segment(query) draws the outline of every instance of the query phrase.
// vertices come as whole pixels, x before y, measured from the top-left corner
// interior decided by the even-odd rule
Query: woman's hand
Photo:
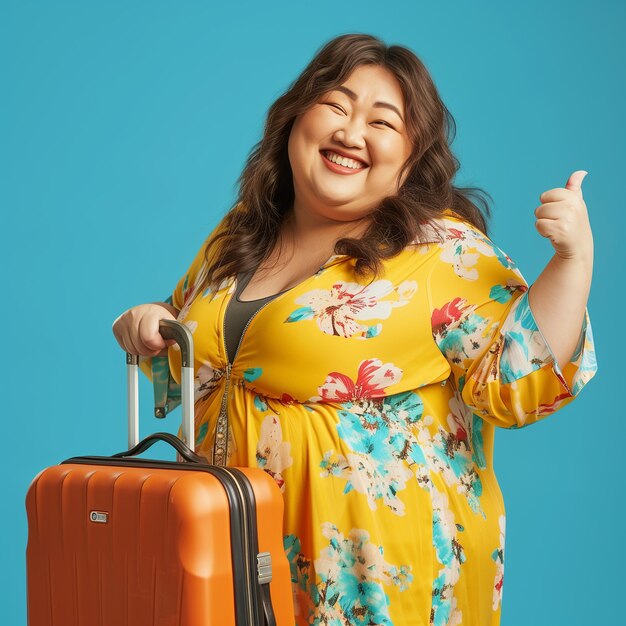
[[[176,343],[175,341],[170,339],[166,340],[162,337],[159,331],[159,320],[164,319],[177,319],[178,311],[175,307],[163,302],[137,305],[131,308],[120,315],[113,323],[112,330],[119,345],[127,352],[135,355],[148,356],[165,356],[167,352],[167,347]]]
[[[581,169],[571,174],[564,188],[556,188],[543,192],[539,199],[542,204],[535,209],[536,220],[535,225],[539,233],[550,240],[559,259],[581,261],[585,263],[591,263],[593,258],[593,239],[586,205],[583,198],[581,187],[582,181],[588,173]]]
[[[537,229],[542,236],[549,238],[556,252],[535,282],[529,288],[528,298],[530,307],[537,324],[551,349],[560,368],[564,367],[572,357],[578,341],[586,315],[586,309],[592,277],[593,265],[593,241],[586,205],[582,197],[581,184],[587,172],[579,169],[570,175],[565,188],[555,188],[541,194],[540,199],[542,203],[535,211]]]

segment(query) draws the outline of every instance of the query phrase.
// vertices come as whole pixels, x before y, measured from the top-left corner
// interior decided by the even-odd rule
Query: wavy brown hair
[[[206,243],[205,256],[208,264],[205,285],[214,287],[230,276],[256,268],[272,251],[279,236],[281,223],[293,208],[294,194],[293,179],[287,151],[288,140],[294,120],[328,92],[343,83],[357,66],[368,64],[383,66],[394,74],[400,85],[404,98],[406,125],[413,148],[397,179],[408,169],[408,174],[397,194],[384,198],[371,215],[370,228],[359,238],[341,238],[335,244],[335,254],[346,254],[356,259],[355,270],[359,275],[378,274],[382,267],[382,260],[391,258],[412,242],[424,241],[427,226],[449,208],[488,236],[487,219],[492,216],[485,196],[492,197],[479,187],[454,187],[452,180],[460,165],[449,146],[457,132],[454,119],[442,101],[427,68],[412,51],[399,45],[388,45],[370,34],[344,34],[329,41],[321,48],[300,75],[269,108],[262,139],[255,145],[237,182],[239,191],[236,201]]]

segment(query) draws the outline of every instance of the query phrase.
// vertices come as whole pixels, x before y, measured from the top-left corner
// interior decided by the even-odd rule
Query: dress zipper
[[[225,389],[222,399],[220,411],[217,421],[213,455],[213,464],[223,466],[226,464],[228,444],[228,428],[226,408],[232,364],[228,363],[226,367],[225,374],[226,378]]]
[[[228,422],[227,405],[231,371],[243,339],[248,328],[253,319],[262,309],[274,300],[269,300],[262,305],[250,318],[244,327],[231,362],[228,362],[225,370],[226,382],[219,415],[217,421],[213,455],[213,465],[225,466],[228,458]],[[222,341],[224,349],[224,353],[228,359],[226,344],[226,315],[227,309],[230,304],[229,299],[224,315],[222,330]],[[236,287],[231,297],[236,297]]]

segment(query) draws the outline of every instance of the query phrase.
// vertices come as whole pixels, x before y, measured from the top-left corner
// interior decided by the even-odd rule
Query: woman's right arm
[[[142,304],[131,308],[121,314],[113,323],[112,329],[119,346],[128,353],[139,355],[139,368],[153,384],[154,396],[154,407],[161,409],[163,413],[169,413],[180,404],[181,396],[180,383],[173,377],[170,367],[168,347],[175,344],[175,340],[164,340],[159,331],[159,319],[178,319],[182,314],[183,320],[185,315],[185,303],[189,304],[196,294],[196,283],[202,278],[205,267],[205,248],[212,235],[210,235],[198,251],[184,275],[181,276],[170,295],[164,301]]]
[[[167,356],[167,348],[176,342],[172,340],[164,340],[159,332],[159,319],[177,319],[186,302],[194,299],[196,288],[196,282],[200,282],[206,267],[206,261],[205,252],[207,244],[222,227],[222,221],[210,235],[206,238],[196,254],[184,275],[180,277],[171,294],[162,302],[155,302],[138,305],[127,310],[117,317],[113,323],[112,330],[119,345],[126,352],[144,357],[158,357]],[[146,362],[145,358],[139,362]]]
[[[159,320],[164,319],[177,319],[179,310],[171,304],[164,302],[153,302],[132,307],[121,314],[113,323],[112,329],[119,346],[129,353],[142,356],[165,356],[167,352],[167,347],[176,342],[163,339],[159,331]]]

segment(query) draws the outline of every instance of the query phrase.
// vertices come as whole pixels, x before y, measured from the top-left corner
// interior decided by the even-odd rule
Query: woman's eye
[[[330,102],[326,102],[323,104],[326,104],[341,111],[344,114],[346,114],[345,110],[339,105],[335,103]],[[396,129],[391,124],[384,120],[377,120],[372,123],[378,124],[379,123],[383,124],[392,129]]]
[[[345,112],[342,107],[341,107],[338,105],[337,104],[328,102],[327,104],[337,109],[338,109],[344,113],[346,113]]]

